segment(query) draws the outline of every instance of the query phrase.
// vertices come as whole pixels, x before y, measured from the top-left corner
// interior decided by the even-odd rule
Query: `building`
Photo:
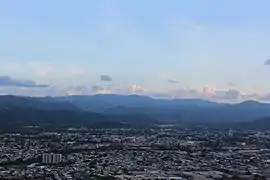
[[[228,135],[228,136],[233,137],[234,135],[234,131],[233,130],[229,130]]]
[[[47,164],[57,164],[62,162],[62,154],[46,153],[45,152],[42,156],[42,163]]]

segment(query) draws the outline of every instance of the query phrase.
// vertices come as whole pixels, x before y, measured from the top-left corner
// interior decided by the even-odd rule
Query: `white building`
[[[231,137],[235,136],[234,135],[234,131],[233,130],[229,130],[228,135]]]
[[[42,163],[47,164],[57,164],[62,162],[62,154],[46,153],[45,152],[42,156]]]

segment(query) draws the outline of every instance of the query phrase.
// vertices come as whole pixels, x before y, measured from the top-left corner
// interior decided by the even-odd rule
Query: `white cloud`
[[[132,85],[127,88],[128,89],[128,93],[142,94],[147,92],[149,91],[145,88],[139,85],[135,84]]]
[[[29,96],[54,96],[77,95],[82,95],[105,94],[127,94],[125,95],[133,94],[144,95],[149,96],[155,98],[175,99],[188,98],[205,99],[220,102],[230,102],[228,103],[239,102],[249,100],[270,101],[270,94],[257,94],[253,93],[249,94],[236,89],[218,89],[214,87],[210,86],[206,86],[199,90],[194,89],[190,88],[182,88],[170,90],[166,90],[148,89],[147,88],[137,84],[134,84],[121,89],[119,89],[110,87],[94,86],[91,88],[82,85],[80,86],[72,86],[65,88],[61,88],[51,87],[42,89],[40,88],[35,88],[11,87],[0,87],[0,94],[7,94]]]

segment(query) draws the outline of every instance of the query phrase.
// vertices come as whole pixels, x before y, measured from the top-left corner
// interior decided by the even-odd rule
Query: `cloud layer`
[[[120,88],[112,87],[105,87],[101,85],[96,85],[84,86],[86,85],[71,86],[66,88],[56,87],[49,87],[46,85],[39,85],[32,81],[27,81],[9,80],[9,78],[0,77],[0,95],[9,94],[13,95],[34,96],[54,96],[77,95],[83,95],[106,94],[117,94],[128,95],[135,94],[149,96],[154,98],[175,99],[189,98],[196,99],[204,99],[218,102],[222,102],[231,103],[244,101],[249,100],[254,100],[268,102],[270,101],[270,93],[262,94],[250,93],[244,93],[237,89],[218,89],[213,86],[204,86],[201,90],[197,89],[187,88],[177,88],[169,90],[151,89],[142,86],[138,84],[134,84]]]
[[[38,84],[35,82],[31,80],[24,80],[12,79],[11,77],[7,76],[0,76],[0,86],[10,86],[17,87],[34,88],[47,88],[48,86],[49,85],[42,84]]]
[[[109,86],[105,87],[104,84],[86,85],[76,85],[65,87],[60,86],[54,87],[50,87],[45,84],[39,84],[34,81],[30,80],[22,80],[14,78],[7,76],[0,76],[0,94],[9,94],[29,96],[52,96],[75,95],[82,95],[105,94],[123,94],[127,95],[132,94],[144,95],[156,98],[197,98],[204,99],[221,102],[236,102],[248,100],[270,101],[270,93],[262,94],[250,93],[245,93],[235,88],[233,83],[228,83],[229,87],[228,89],[220,89],[213,86],[205,86],[200,89],[190,88],[176,87],[173,89],[164,88],[166,89],[159,89],[147,87],[140,84],[133,84],[120,87]],[[101,75],[100,78],[101,81],[114,81],[109,75]],[[168,79],[167,81],[170,83],[177,83],[177,80]]]
[[[67,89],[66,94],[73,95],[82,95],[105,94],[116,94],[129,95],[133,94],[149,96],[154,98],[177,99],[187,98],[198,99],[203,99],[220,102],[225,102],[229,103],[238,102],[249,100],[270,101],[270,94],[261,95],[257,94],[250,94],[239,91],[241,90],[231,88],[227,89],[218,89],[213,86],[204,86],[201,90],[189,88],[177,88],[170,90],[164,90],[150,89],[142,86],[138,84],[134,84],[121,88],[105,87],[97,85],[92,86],[88,88],[84,86],[71,87]]]

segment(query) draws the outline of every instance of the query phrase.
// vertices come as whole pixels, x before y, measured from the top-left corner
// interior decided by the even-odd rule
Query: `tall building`
[[[229,130],[228,135],[231,137],[235,136],[234,135],[234,131],[233,130]]]
[[[62,154],[46,153],[45,152],[42,156],[42,163],[47,164],[57,164],[62,162]]]

